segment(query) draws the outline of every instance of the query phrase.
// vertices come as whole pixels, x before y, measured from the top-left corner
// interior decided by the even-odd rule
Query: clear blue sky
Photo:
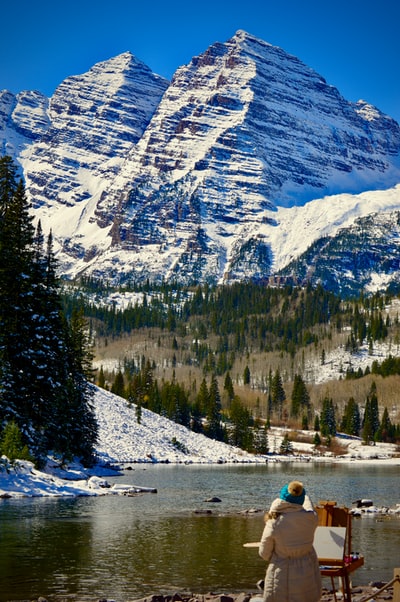
[[[334,86],[349,100],[355,101],[361,98],[371,103],[400,122],[400,2],[396,0],[143,0],[70,0],[66,3],[62,0],[6,0],[1,6],[0,61],[0,89],[6,88],[15,93],[25,89],[37,89],[50,97],[58,84],[68,76],[85,72],[95,63],[129,50],[158,74],[170,78],[177,67],[189,62],[192,56],[202,53],[212,43],[229,39],[238,29],[242,29],[296,56],[315,70]]]

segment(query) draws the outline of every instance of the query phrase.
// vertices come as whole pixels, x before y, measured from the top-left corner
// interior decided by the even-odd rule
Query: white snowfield
[[[264,456],[255,456],[237,448],[210,439],[143,408],[140,423],[138,423],[134,404],[130,407],[125,400],[103,389],[96,388],[95,401],[96,414],[99,424],[99,438],[97,449],[99,464],[90,471],[83,470],[81,466],[72,465],[67,468],[60,468],[55,461],[50,460],[44,472],[36,470],[31,462],[18,462],[15,468],[3,468],[0,472],[0,497],[104,495],[121,495],[134,493],[138,490],[129,485],[117,484],[110,487],[104,477],[109,470],[104,465],[116,466],[138,462],[164,462],[188,464],[195,463],[258,463],[288,461],[308,461],[341,462],[350,461],[390,463],[400,465],[400,458],[396,453],[396,446],[388,444],[378,444],[374,446],[362,445],[361,440],[353,438],[343,438],[343,455],[339,458],[329,456],[314,456],[313,445],[293,442],[294,456],[284,456],[274,453]],[[285,430],[272,428],[268,436],[270,451],[278,450]]]

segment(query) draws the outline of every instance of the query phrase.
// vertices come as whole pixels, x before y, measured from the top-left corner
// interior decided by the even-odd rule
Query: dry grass
[[[193,335],[182,336],[157,329],[143,329],[118,338],[99,339],[95,348],[95,359],[99,364],[114,360],[114,365],[123,367],[124,358],[140,363],[142,356],[155,363],[155,378],[160,381],[175,378],[191,392],[196,393],[204,377],[210,383],[210,374],[205,374],[202,368],[193,363],[189,366],[189,360],[194,358],[191,349]],[[348,334],[333,332],[331,338],[324,339],[323,343],[303,348],[293,357],[285,353],[260,352],[255,348],[249,353],[237,354],[232,368],[230,372],[235,392],[257,417],[266,417],[267,405],[267,397],[266,392],[269,374],[279,369],[283,382],[287,398],[287,414],[288,414],[294,374],[304,374],[304,367],[308,361],[312,361],[318,367],[323,349],[328,353],[339,345],[345,344]],[[382,412],[384,407],[388,408],[392,422],[396,423],[400,422],[400,376],[383,377],[370,375],[360,379],[350,380],[343,379],[330,381],[323,384],[307,384],[313,406],[318,410],[324,397],[331,397],[340,414],[351,396],[363,408],[373,380],[376,383],[379,407]],[[245,366],[249,367],[251,378],[250,385],[243,385],[243,375]],[[227,404],[223,394],[224,376],[219,378],[219,386],[225,408]],[[203,341],[213,347],[217,342],[216,336]],[[178,344],[178,349],[173,348],[174,336]],[[298,428],[300,423],[294,423],[290,426]],[[113,374],[109,374],[110,383],[113,379]],[[286,420],[285,427],[290,423]]]

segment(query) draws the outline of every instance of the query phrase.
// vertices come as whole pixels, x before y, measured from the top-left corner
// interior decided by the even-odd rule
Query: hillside
[[[232,411],[232,400],[237,398],[255,420],[265,421],[269,417],[273,426],[301,429],[304,417],[311,430],[326,400],[331,400],[335,409],[336,428],[339,429],[349,401],[354,400],[360,411],[360,428],[349,432],[360,434],[366,405],[376,391],[380,419],[387,410],[392,426],[400,423],[400,407],[397,394],[400,378],[398,360],[400,335],[398,318],[400,306],[398,297],[378,296],[345,303],[321,290],[264,287],[249,284],[213,289],[194,290],[111,291],[102,298],[98,292],[90,298],[100,310],[89,309],[88,314],[95,338],[95,366],[97,370],[96,383],[103,379],[102,385],[151,409],[160,408],[160,403],[153,401],[154,392],[140,384],[148,371],[151,383],[156,383],[164,404],[163,411],[170,419],[176,413],[176,420],[188,425],[188,414],[195,411],[204,387],[212,388],[215,377],[219,391],[223,414],[228,417]],[[306,391],[301,412],[294,404],[294,392],[301,376]],[[278,374],[282,383],[283,405],[277,405],[274,380]],[[180,416],[170,398],[175,395],[186,402]]]

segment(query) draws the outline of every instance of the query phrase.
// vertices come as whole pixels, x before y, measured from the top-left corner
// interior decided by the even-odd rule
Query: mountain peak
[[[364,101],[351,103],[301,60],[240,29],[226,43],[217,42],[176,71],[170,83],[154,73],[129,51],[94,65],[88,72],[67,78],[56,90],[48,107],[37,99],[43,117],[36,135],[29,138],[29,120],[25,120],[24,146],[17,147],[15,154],[23,165],[28,192],[44,228],[52,229],[60,251],[58,256],[66,274],[73,275],[84,272],[112,280],[134,279],[196,281],[216,281],[269,277],[281,242],[278,232],[280,210],[310,205],[310,201],[345,192],[355,193],[392,187],[400,181],[400,125]],[[8,117],[15,108],[16,99],[6,93],[3,98],[7,144],[21,135],[22,119],[13,124]]]

